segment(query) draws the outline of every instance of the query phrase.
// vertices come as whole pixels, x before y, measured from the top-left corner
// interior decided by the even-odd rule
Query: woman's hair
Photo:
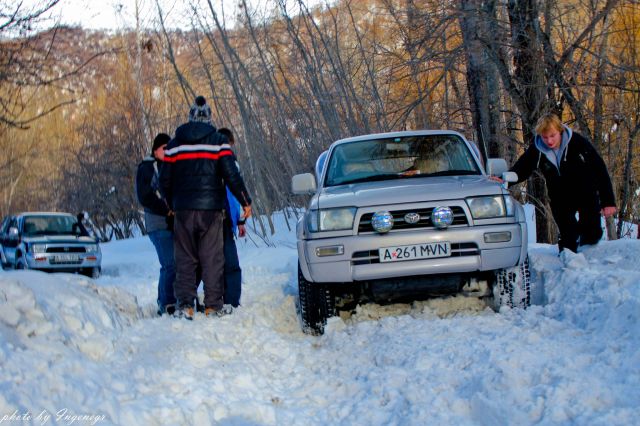
[[[545,133],[552,129],[556,130],[561,133],[563,130],[563,125],[560,119],[556,114],[549,113],[542,116],[538,121],[535,128],[536,133],[539,134]]]

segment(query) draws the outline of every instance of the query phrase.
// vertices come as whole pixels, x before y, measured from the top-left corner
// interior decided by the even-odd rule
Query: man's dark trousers
[[[175,294],[180,307],[193,306],[193,302],[197,295],[197,284],[196,279],[198,266],[201,267],[204,286],[204,307],[220,310],[223,306],[223,281],[224,263],[223,240],[223,210],[181,210],[176,212],[174,229],[176,269]]]
[[[224,270],[224,300],[225,304],[229,304],[234,307],[238,307],[240,303],[241,293],[241,270],[234,236],[230,219],[226,219],[224,226],[224,257],[225,261]]]

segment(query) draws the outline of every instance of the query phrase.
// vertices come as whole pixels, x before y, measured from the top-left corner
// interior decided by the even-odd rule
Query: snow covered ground
[[[537,284],[536,305],[527,310],[504,310],[498,314],[462,297],[403,305],[361,307],[352,318],[332,319],[323,337],[302,335],[295,312],[296,272],[295,236],[281,222],[271,244],[240,241],[240,255],[244,276],[242,307],[229,316],[212,320],[198,315],[193,322],[154,316],[158,265],[154,250],[147,237],[104,244],[104,275],[95,281],[77,275],[16,271],[0,273],[0,424],[237,425],[395,425],[451,424],[506,425],[548,424],[611,425],[637,424],[640,417],[640,240],[606,241],[580,254],[559,258],[555,246],[535,245],[531,248],[533,278]]]

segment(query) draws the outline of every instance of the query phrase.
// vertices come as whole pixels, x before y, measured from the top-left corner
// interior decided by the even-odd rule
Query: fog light
[[[497,232],[485,233],[484,235],[484,239],[485,243],[495,243],[506,242],[511,241],[511,232],[507,231],[503,231],[505,232]]]
[[[433,224],[436,228],[443,229],[449,227],[453,222],[453,214],[452,210],[448,207],[444,207],[440,206],[435,208],[432,212],[431,219]]]
[[[386,210],[381,212],[376,212],[372,217],[372,221],[371,223],[373,228],[376,232],[383,233],[389,232],[393,227],[394,223],[392,214]]]
[[[316,248],[316,255],[319,257],[332,256],[340,255],[344,254],[344,246],[342,245],[338,245],[336,246],[332,246],[320,247]]]

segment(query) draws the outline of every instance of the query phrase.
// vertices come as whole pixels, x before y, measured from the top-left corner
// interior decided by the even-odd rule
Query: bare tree
[[[0,93],[0,122],[10,127],[28,128],[29,124],[63,106],[75,101],[71,98],[54,103],[39,111],[26,114],[26,106],[39,97],[39,88],[57,85],[80,71],[92,58],[79,64],[67,62],[67,66],[63,73],[59,71],[61,63],[65,63],[64,57],[56,55],[55,46],[58,33],[57,26],[48,31],[36,33],[37,26],[48,18],[48,13],[58,4],[59,0],[47,0],[37,7],[27,8],[23,2],[14,3],[0,2],[0,84],[3,89]]]

